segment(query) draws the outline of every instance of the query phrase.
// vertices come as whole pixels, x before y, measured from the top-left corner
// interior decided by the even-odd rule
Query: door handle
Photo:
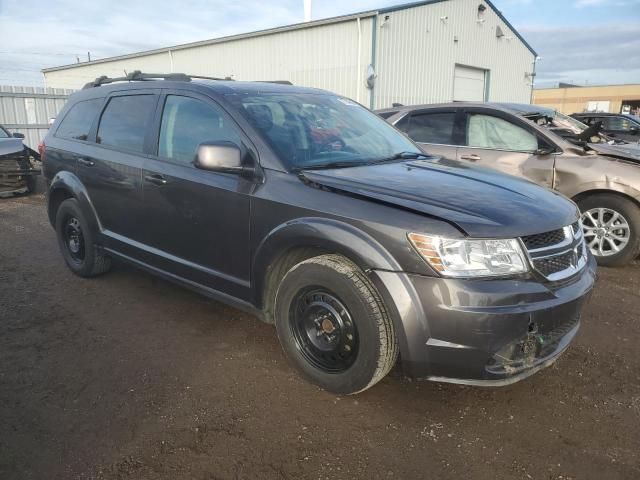
[[[156,185],[163,185],[167,184],[167,180],[161,175],[157,174],[153,174],[151,175],[147,175],[144,177],[146,181]]]
[[[461,155],[459,159],[472,161],[477,161],[481,160],[481,157],[479,155],[475,154],[470,154],[468,155]]]
[[[95,162],[91,160],[84,158],[78,158],[78,163],[81,165],[89,167],[93,167],[95,164]]]

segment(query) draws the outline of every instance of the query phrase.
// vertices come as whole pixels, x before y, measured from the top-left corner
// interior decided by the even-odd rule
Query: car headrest
[[[273,124],[273,118],[271,110],[268,106],[264,105],[249,105],[245,107],[253,124],[258,128],[264,131],[268,131],[272,128]]]

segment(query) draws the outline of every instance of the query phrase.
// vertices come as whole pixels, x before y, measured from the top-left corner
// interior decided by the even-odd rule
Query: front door
[[[156,119],[157,141],[156,154],[145,162],[143,175],[145,238],[144,242],[148,247],[147,261],[180,277],[239,298],[247,299],[249,294],[250,268],[250,196],[255,185],[253,181],[236,174],[207,171],[196,168],[193,163],[198,145],[205,142],[229,141],[241,147],[243,154],[255,157],[247,139],[230,117],[213,100],[190,92],[166,91],[161,98]]]
[[[498,170],[508,174],[526,178],[536,183],[553,189],[554,165],[556,156],[551,153],[541,154],[539,149],[543,140],[523,125],[517,125],[508,119],[490,113],[472,112],[466,114],[464,129],[465,133],[462,144],[456,152],[459,160],[481,166]]]

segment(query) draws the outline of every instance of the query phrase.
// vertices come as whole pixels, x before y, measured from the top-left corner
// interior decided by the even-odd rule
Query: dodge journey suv
[[[327,92],[274,83],[222,81],[180,75],[145,75],[137,72],[121,79],[99,78],[71,97],[41,146],[48,185],[48,214],[66,264],[76,274],[89,278],[109,271],[112,259],[121,259],[177,283],[250,312],[273,324],[288,360],[309,380],[334,393],[358,393],[381,380],[398,360],[407,375],[434,380],[481,385],[502,385],[518,381],[552,363],[567,347],[579,328],[580,316],[595,279],[595,262],[584,242],[577,206],[557,193],[522,179],[468,164],[426,156],[412,141],[356,102]]]

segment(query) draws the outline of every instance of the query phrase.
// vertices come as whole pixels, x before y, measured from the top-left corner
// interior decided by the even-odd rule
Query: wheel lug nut
[[[351,347],[349,345],[345,345],[344,348],[345,351],[351,351]]]
[[[353,335],[351,334],[347,334],[346,337],[349,340],[353,340]]]

